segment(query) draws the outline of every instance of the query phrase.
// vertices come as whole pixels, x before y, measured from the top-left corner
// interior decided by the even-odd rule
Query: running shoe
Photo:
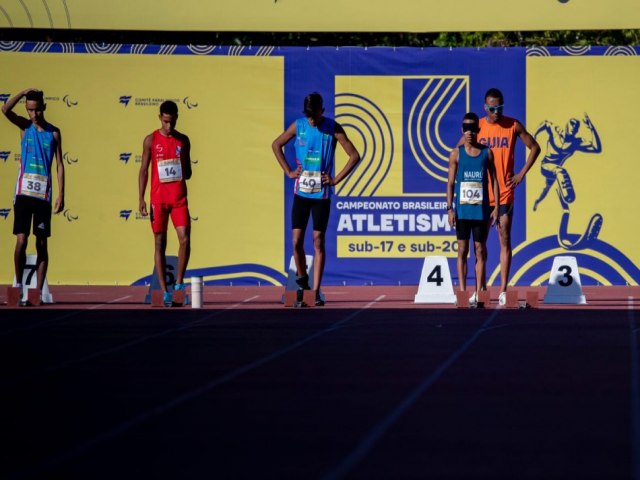
[[[506,292],[502,292],[499,294],[498,303],[498,304],[502,306],[506,305]]]

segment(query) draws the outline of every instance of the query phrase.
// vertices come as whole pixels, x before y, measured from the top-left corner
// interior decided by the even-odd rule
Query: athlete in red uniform
[[[190,145],[189,138],[175,129],[178,117],[178,108],[174,101],[164,101],[160,107],[161,128],[146,137],[143,144],[142,162],[139,174],[139,210],[142,215],[148,215],[147,205],[144,198],[148,179],[149,166],[151,166],[150,220],[155,239],[155,266],[160,285],[163,290],[165,304],[172,304],[172,293],[168,291],[165,278],[167,233],[169,215],[178,235],[179,245],[178,266],[174,290],[184,290],[184,278],[190,254],[190,219],[188,207],[186,180],[191,178]]]

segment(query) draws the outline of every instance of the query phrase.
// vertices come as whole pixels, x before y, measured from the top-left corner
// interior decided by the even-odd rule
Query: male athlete
[[[504,102],[503,94],[497,88],[490,88],[485,95],[485,105],[486,117],[480,119],[479,123],[480,131],[478,135],[478,142],[491,148],[493,154],[500,194],[499,204],[500,208],[497,225],[501,247],[500,258],[501,284],[499,299],[499,304],[503,306],[506,302],[506,294],[512,257],[511,234],[515,189],[523,180],[525,176],[535,162],[541,151],[539,144],[518,120],[509,117],[503,116]],[[530,151],[525,164],[518,173],[514,175],[514,162],[515,144],[518,137]],[[493,195],[493,187],[488,190],[492,206],[496,204]]]
[[[295,181],[292,211],[292,230],[293,254],[297,271],[297,303],[302,307],[303,290],[310,290],[304,247],[304,236],[309,217],[313,217],[313,237],[315,253],[313,286],[315,291],[315,306],[321,306],[325,304],[319,292],[325,263],[325,235],[329,220],[331,187],[341,182],[355,167],[360,160],[360,156],[343,129],[335,120],[324,116],[323,99],[319,93],[315,92],[305,96],[303,110],[304,116],[292,123],[272,144],[272,148],[278,162],[286,175]],[[336,142],[340,143],[349,158],[345,166],[335,177],[331,176],[333,171]],[[295,136],[296,168],[292,169],[287,161],[282,148]]]
[[[178,265],[174,290],[185,290],[184,277],[190,255],[190,219],[188,207],[186,180],[190,179],[192,174],[190,158],[190,142],[188,137],[175,129],[178,117],[178,107],[174,101],[165,101],[160,106],[159,116],[161,127],[145,138],[143,144],[142,164],[139,173],[139,212],[145,216],[150,214],[151,225],[155,240],[155,252],[154,256],[156,272],[163,292],[164,305],[170,306],[173,301],[172,293],[168,290],[165,277],[167,233],[168,221],[170,216],[178,236],[179,244]],[[145,197],[149,167],[151,167],[150,210],[148,212]]]
[[[46,108],[43,92],[37,89],[29,88],[17,94],[3,105],[2,111],[7,118],[20,129],[21,141],[21,158],[14,200],[14,225],[13,232],[16,237],[14,260],[16,283],[21,292],[20,305],[26,305],[27,301],[22,292],[22,280],[26,262],[26,252],[31,224],[33,218],[33,233],[36,238],[36,250],[37,288],[42,290],[48,266],[48,249],[47,240],[51,233],[52,195],[52,164],[55,156],[58,185],[58,193],[53,208],[53,213],[57,214],[63,210],[64,206],[65,172],[62,157],[60,130],[46,121],[44,115]],[[13,108],[24,96],[28,119],[13,112]]]
[[[466,291],[467,268],[467,259],[469,251],[469,242],[472,231],[476,256],[476,289],[470,299],[470,305],[474,307],[478,306],[478,292],[485,277],[486,261],[485,248],[490,226],[497,220],[499,208],[499,200],[492,209],[489,203],[489,178],[494,189],[493,198],[500,198],[493,157],[489,148],[476,142],[479,129],[479,119],[475,113],[470,112],[464,115],[462,126],[464,144],[451,152],[449,158],[447,193],[447,205],[449,226],[455,227],[458,247],[457,267],[461,291]],[[452,206],[455,192],[455,208]]]

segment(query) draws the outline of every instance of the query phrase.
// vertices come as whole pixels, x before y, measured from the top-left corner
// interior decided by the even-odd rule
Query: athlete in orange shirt
[[[479,123],[480,129],[478,136],[478,142],[491,148],[493,154],[500,194],[500,202],[499,220],[497,224],[500,240],[501,251],[500,256],[501,288],[499,298],[499,304],[503,306],[506,302],[506,294],[512,257],[511,232],[515,188],[523,181],[525,176],[535,162],[541,151],[540,147],[535,139],[518,120],[503,115],[504,101],[502,92],[495,88],[490,88],[485,95],[485,105],[486,117],[481,119]],[[518,173],[514,175],[514,162],[515,144],[518,137],[530,151],[525,164]],[[495,205],[492,186],[489,190],[491,205]]]

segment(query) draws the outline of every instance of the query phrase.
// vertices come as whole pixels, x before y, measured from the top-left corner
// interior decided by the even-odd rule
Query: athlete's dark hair
[[[178,107],[176,103],[170,100],[168,100],[163,102],[160,106],[160,114],[167,114],[175,116],[178,115]]]
[[[44,105],[44,95],[42,91],[29,91],[26,95],[26,100],[29,101],[37,101],[42,105]]]
[[[499,99],[501,103],[504,102],[504,98],[502,93],[499,89],[495,88],[491,88],[486,92],[485,96],[485,100],[490,97]]]
[[[308,117],[319,111],[324,111],[323,106],[323,99],[321,95],[317,92],[313,92],[306,96],[304,100],[304,104],[303,113]]]
[[[479,123],[479,117],[473,112],[469,112],[464,115],[463,120],[472,120],[476,123]]]

